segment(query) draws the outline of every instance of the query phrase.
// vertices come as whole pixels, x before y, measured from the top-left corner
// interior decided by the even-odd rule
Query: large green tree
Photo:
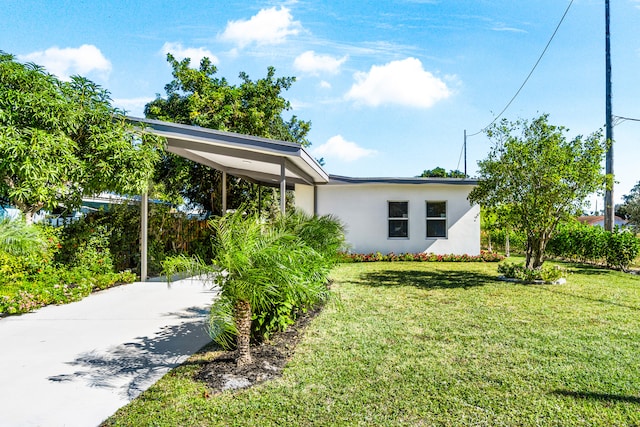
[[[533,269],[540,267],[544,261],[545,247],[560,222],[580,212],[584,199],[590,194],[603,188],[605,177],[601,172],[601,163],[606,147],[601,134],[597,132],[585,138],[578,136],[570,140],[565,139],[566,128],[548,123],[548,115],[544,114],[530,121],[520,120],[513,122],[503,120],[489,128],[486,133],[493,143],[487,158],[479,162],[479,185],[469,194],[469,200],[492,209],[508,206],[502,213],[505,222],[512,227],[523,231],[526,235],[526,268]]]
[[[122,112],[111,106],[109,92],[84,77],[73,76],[70,81],[61,81],[37,65],[18,63],[12,55],[0,52],[0,197],[4,202],[15,206],[23,212],[28,222],[40,209],[52,209],[61,205],[71,208],[80,205],[82,197],[108,191],[123,194],[138,194],[146,188],[154,170],[154,164],[158,158],[156,138],[141,133],[128,124]]]
[[[282,95],[296,80],[292,77],[275,77],[275,69],[269,66],[266,77],[254,81],[245,73],[239,74],[240,84],[232,85],[224,78],[217,78],[217,69],[208,58],[202,59],[198,68],[193,68],[189,58],[179,61],[168,53],[167,59],[172,68],[173,80],[165,86],[166,96],[157,98],[145,106],[145,116],[149,118],[274,139],[308,145],[307,135],[310,129],[310,123],[293,116],[287,121],[283,116],[292,106]],[[192,205],[204,207],[211,214],[220,214],[220,193],[222,173],[166,152],[157,169],[156,181],[168,196],[180,196]],[[228,186],[228,206],[238,206],[252,197],[256,190],[252,184],[231,177]]]

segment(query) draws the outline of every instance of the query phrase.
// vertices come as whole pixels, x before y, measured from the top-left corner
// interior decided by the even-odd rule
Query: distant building
[[[589,225],[594,226],[604,227],[604,216],[600,215],[601,216],[582,216],[578,218],[579,222]],[[615,215],[614,220],[614,226],[617,226],[621,228],[627,226],[628,222],[624,219]]]

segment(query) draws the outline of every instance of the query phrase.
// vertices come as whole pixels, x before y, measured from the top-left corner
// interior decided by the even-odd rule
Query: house
[[[576,219],[580,222],[588,225],[595,226],[604,227],[604,216],[601,215],[597,216],[582,216]],[[627,221],[619,216],[614,216],[614,227],[616,226],[621,228],[627,226]]]
[[[346,238],[352,252],[358,253],[379,252],[385,253],[424,252],[439,254],[461,254],[478,255],[480,251],[480,231],[479,206],[468,203],[467,196],[477,184],[476,180],[451,178],[356,178],[328,175],[303,146],[292,143],[149,119],[129,118],[131,122],[149,132],[165,138],[167,151],[222,171],[223,175],[230,174],[252,182],[281,188],[280,209],[285,211],[285,190],[294,190],[295,206],[309,213],[321,215],[331,214],[340,219],[346,227]],[[222,211],[226,210],[226,190],[222,188]],[[143,254],[146,228],[143,214]]]
[[[346,225],[346,237],[352,252],[359,253],[381,252],[412,253],[426,252],[440,254],[469,254],[476,255],[480,253],[479,206],[468,203],[467,196],[476,184],[475,180],[448,178],[354,178],[330,175],[328,183],[322,185],[310,186],[296,185],[295,192],[296,206],[303,210],[321,215],[331,214],[339,218]],[[311,201],[315,197],[315,211]]]

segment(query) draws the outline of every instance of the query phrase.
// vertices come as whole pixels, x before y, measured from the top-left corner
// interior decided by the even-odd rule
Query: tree
[[[531,269],[539,268],[543,263],[546,244],[553,235],[559,222],[580,212],[583,201],[590,194],[601,189],[606,180],[601,171],[601,161],[606,148],[600,131],[585,138],[578,136],[569,141],[565,139],[566,128],[548,124],[548,115],[544,114],[532,121],[520,120],[513,122],[503,120],[487,130],[487,136],[494,142],[487,158],[479,162],[479,184],[469,195],[469,200],[487,208],[510,207],[504,211],[506,223],[526,234],[526,268]]]
[[[452,170],[448,172],[442,167],[437,167],[430,170],[424,170],[422,174],[418,177],[433,177],[454,178],[465,178],[466,176],[464,173],[458,170]]]
[[[629,194],[623,196],[624,203],[620,207],[620,209],[629,222],[633,225],[636,231],[640,229],[640,182],[638,182],[632,189]]]
[[[310,217],[295,213],[279,218],[273,222],[265,222],[256,214],[246,214],[244,208],[210,220],[214,233],[213,251],[213,266],[207,266],[197,259],[180,257],[170,259],[165,264],[165,272],[169,278],[177,271],[186,270],[192,273],[205,273],[222,291],[212,307],[210,321],[210,332],[215,341],[227,347],[234,337],[238,353],[236,363],[241,366],[251,363],[250,340],[252,328],[252,318],[283,316],[277,309],[287,308],[284,316],[286,321],[296,311],[318,302],[327,296],[326,280],[329,269],[336,257],[336,251],[344,241],[342,225],[331,217]]]
[[[83,197],[107,191],[123,194],[139,194],[146,188],[154,170],[158,146],[156,137],[142,134],[126,122],[124,114],[110,105],[109,93],[91,81],[76,75],[67,82],[61,81],[37,65],[16,62],[13,56],[0,52],[0,199],[19,208],[30,223],[33,215],[41,209],[53,209],[61,205],[70,208],[79,206]]]
[[[178,61],[169,53],[167,59],[173,69],[173,80],[165,86],[166,98],[158,97],[145,106],[145,116],[149,118],[292,142],[305,146],[310,145],[307,136],[311,123],[299,120],[294,114],[287,122],[282,114],[291,109],[291,104],[280,94],[290,88],[295,81],[293,77],[275,77],[275,69],[269,66],[266,77],[253,82],[246,73],[240,73],[240,85],[231,85],[226,79],[216,77],[217,69],[208,58],[203,58],[198,69],[190,68],[190,58]],[[156,171],[156,182],[161,184],[169,196],[182,198],[193,205],[203,207],[212,214],[220,214],[220,204],[221,172],[166,152]],[[249,199],[255,189],[252,184],[233,178],[228,182],[228,206],[238,206]]]

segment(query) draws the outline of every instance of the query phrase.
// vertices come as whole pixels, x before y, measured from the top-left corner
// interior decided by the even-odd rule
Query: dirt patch
[[[251,347],[251,351],[253,362],[249,365],[238,368],[235,363],[236,351],[227,352],[206,363],[199,372],[195,375],[195,379],[206,383],[212,393],[216,394],[226,390],[233,390],[246,388],[270,380],[280,377],[286,364],[290,359],[308,324],[322,309],[318,308],[310,311],[299,317],[294,325],[289,326],[284,332],[277,333],[267,342]]]

